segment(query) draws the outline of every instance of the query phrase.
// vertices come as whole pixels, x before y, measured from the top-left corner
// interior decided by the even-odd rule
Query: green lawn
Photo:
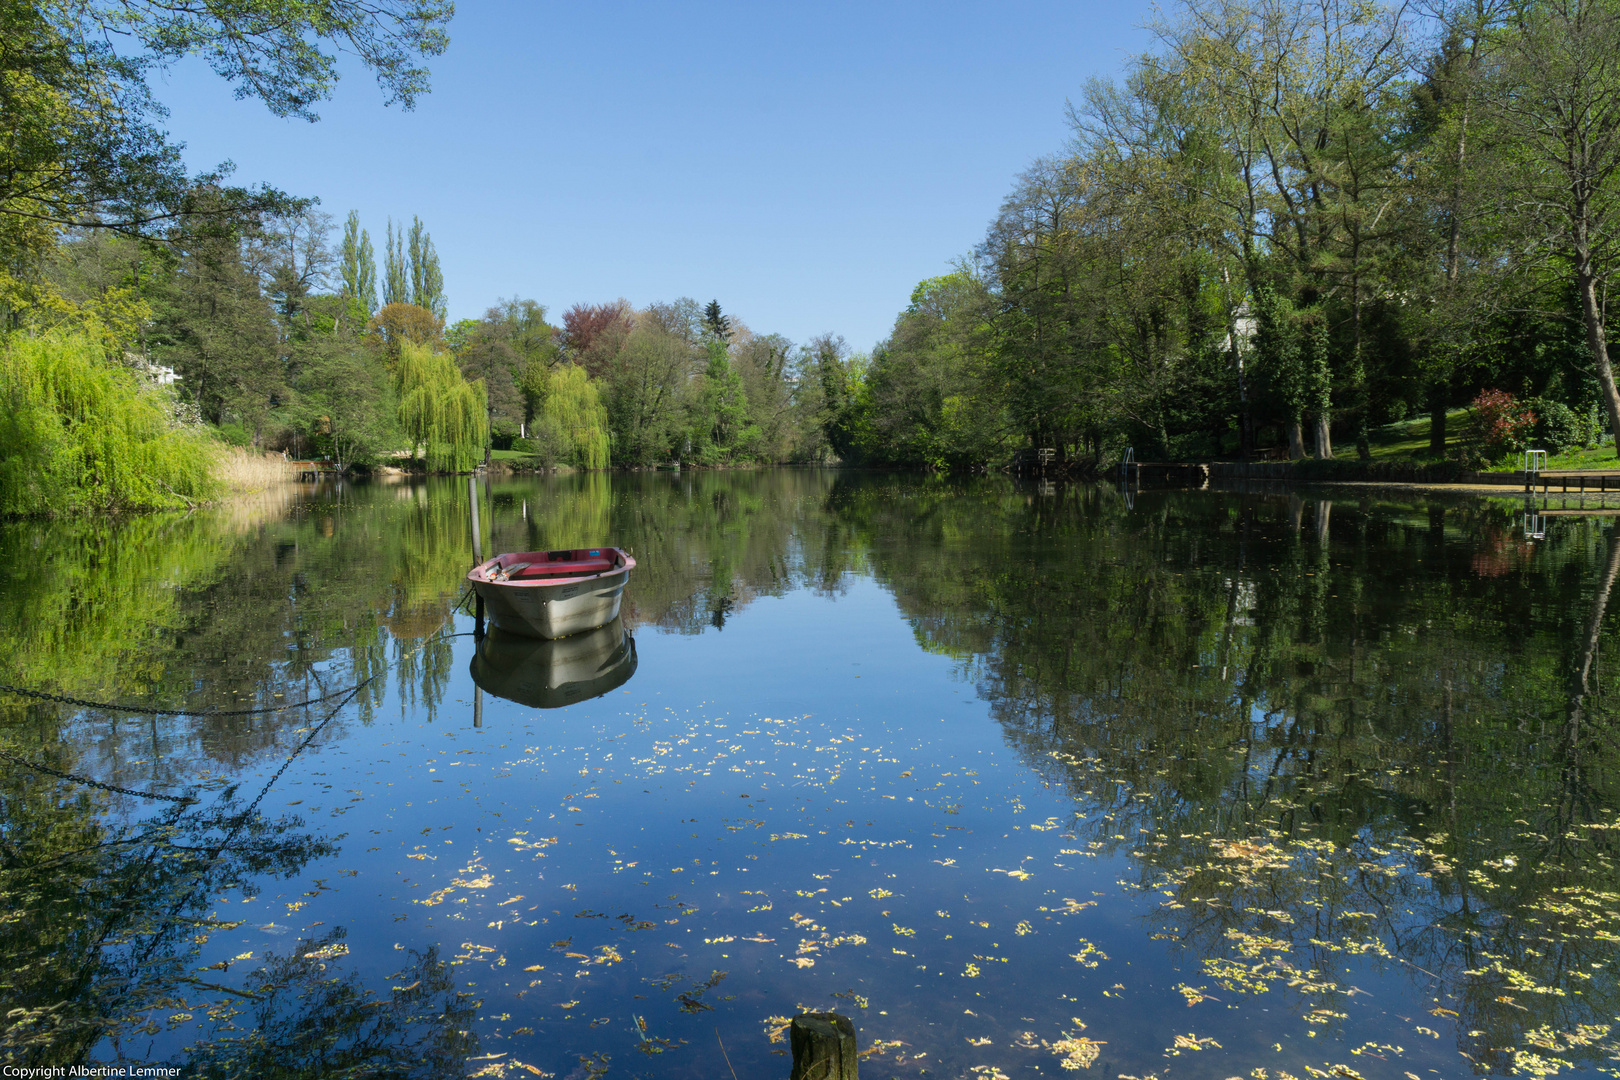
[[[1424,415],[1373,429],[1370,433],[1371,452],[1374,460],[1429,460],[1430,416]],[[1573,469],[1615,467],[1619,459],[1613,444],[1589,448],[1575,448],[1555,456],[1550,455],[1545,467],[1551,469]],[[1462,447],[1466,441],[1471,423],[1470,410],[1466,408],[1448,410],[1446,444],[1448,451]],[[1518,453],[1487,467],[1489,472],[1517,472],[1522,468]]]
[[[1369,435],[1373,460],[1428,459],[1431,427],[1431,417],[1426,413],[1416,417],[1372,429]],[[1447,411],[1446,446],[1448,450],[1462,447],[1468,426],[1470,409],[1460,408]]]
[[[1575,448],[1558,455],[1549,455],[1544,467],[1548,469],[1587,469],[1616,467],[1618,459],[1613,444],[1589,448]],[[1513,459],[1493,465],[1488,471],[1498,472],[1521,471],[1518,455],[1514,455]]]

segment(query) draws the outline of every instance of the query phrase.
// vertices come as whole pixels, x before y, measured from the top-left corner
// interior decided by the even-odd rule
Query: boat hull
[[[490,694],[534,708],[547,709],[567,706],[608,693],[627,682],[637,668],[637,657],[633,638],[617,618],[605,626],[558,640],[542,640],[529,636],[510,635],[497,627],[479,643],[469,669],[476,684]]]
[[[595,629],[613,621],[619,614],[624,587],[634,560],[621,553],[618,565],[602,573],[553,581],[490,580],[492,569],[498,570],[503,560],[521,561],[528,555],[502,555],[473,569],[468,575],[469,583],[484,601],[487,616],[495,626],[508,633],[543,639],[563,638]]]

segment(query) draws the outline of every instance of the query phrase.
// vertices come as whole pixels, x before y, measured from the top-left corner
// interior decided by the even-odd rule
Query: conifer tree
[[[731,329],[729,319],[722,314],[721,307],[716,299],[709,302],[704,311],[702,318],[703,328],[712,336],[722,342],[730,341]]]

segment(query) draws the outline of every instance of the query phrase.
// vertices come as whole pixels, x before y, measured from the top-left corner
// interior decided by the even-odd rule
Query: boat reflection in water
[[[519,635],[493,628],[480,644],[471,662],[470,672],[477,686],[494,695],[533,708],[558,708],[603,695],[627,682],[637,669],[637,657],[634,640],[617,617],[599,628],[564,638],[548,640]]]

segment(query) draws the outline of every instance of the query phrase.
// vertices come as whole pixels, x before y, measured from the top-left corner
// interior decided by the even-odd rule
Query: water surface
[[[1532,542],[1511,503],[1360,494],[1157,493],[781,471],[500,480],[481,487],[486,552],[619,544],[637,555],[621,625],[561,651],[475,637],[461,601],[470,545],[466,481],[310,487],[191,516],[0,526],[0,681],[83,699],[233,715],[139,715],[8,695],[0,698],[0,1053],[11,1064],[181,1063],[189,1075],[664,1076],[787,1076],[784,1020],[801,1009],[838,1009],[857,1023],[868,1076],[993,1077],[1081,1068],[1109,1077],[1530,1075],[1615,1068],[1616,800],[1612,586],[1620,560],[1612,518],[1557,518]]]

